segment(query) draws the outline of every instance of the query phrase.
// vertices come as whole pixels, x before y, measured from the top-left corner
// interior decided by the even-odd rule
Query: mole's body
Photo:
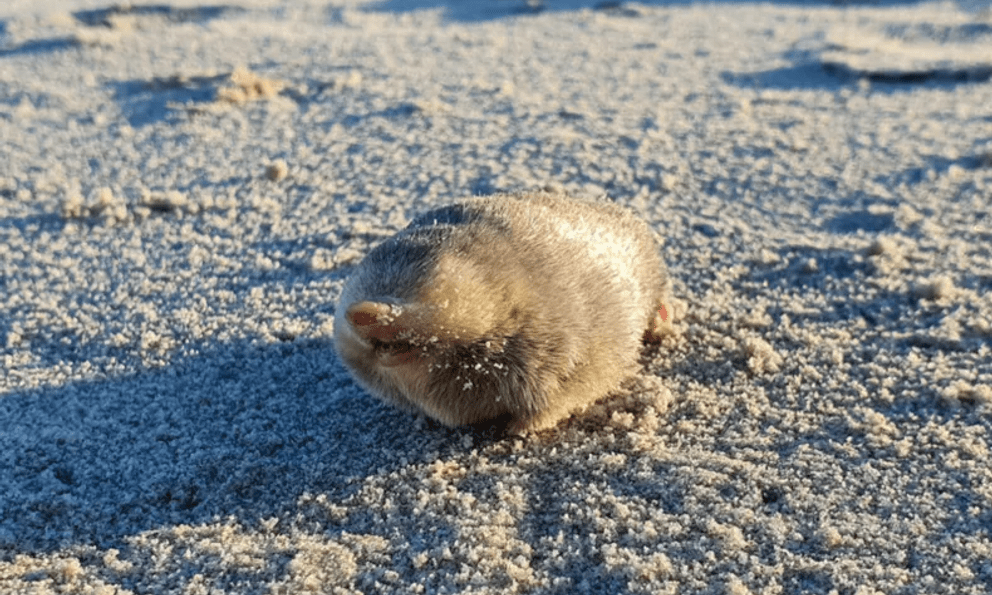
[[[537,193],[476,198],[428,212],[369,253],[345,284],[334,322],[337,353],[363,387],[372,394],[407,409],[422,412],[448,425],[474,424],[495,418],[508,419],[510,432],[546,428],[607,394],[636,369],[641,339],[655,340],[670,327],[669,282],[650,228],[627,210],[611,203],[582,201],[555,194]]]

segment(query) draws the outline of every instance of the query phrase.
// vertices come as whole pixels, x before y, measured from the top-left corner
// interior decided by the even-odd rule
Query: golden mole
[[[334,335],[337,352],[358,382],[371,394],[410,411],[418,411],[451,426],[507,419],[507,430],[515,433],[548,428],[614,390],[623,378],[635,372],[641,340],[656,341],[671,329],[670,283],[652,230],[630,211],[614,203],[573,199],[559,193],[498,194],[466,200],[419,215],[409,226],[371,251],[348,278],[335,314]]]

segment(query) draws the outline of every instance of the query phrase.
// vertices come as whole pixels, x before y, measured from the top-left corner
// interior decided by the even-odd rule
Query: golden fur
[[[335,317],[335,343],[339,355],[361,385],[372,394],[407,409],[422,412],[448,425],[472,424],[508,415],[510,432],[547,428],[608,393],[635,369],[641,337],[651,340],[670,327],[669,282],[650,228],[627,210],[612,203],[580,201],[554,193],[498,195],[468,200],[428,212],[369,253],[346,283]]]

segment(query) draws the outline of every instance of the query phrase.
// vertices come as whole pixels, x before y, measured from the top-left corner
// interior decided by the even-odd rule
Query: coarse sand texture
[[[986,595],[992,591],[992,14],[981,1],[631,2],[488,0],[234,0],[228,3],[7,0],[0,4],[0,594],[475,594]],[[638,214],[657,237],[679,315],[659,344],[638,346],[632,374],[584,412],[546,431],[506,437],[398,410],[373,398],[353,379],[335,348],[335,308],[361,260],[423,213],[468,197],[542,190],[587,200],[604,197]]]

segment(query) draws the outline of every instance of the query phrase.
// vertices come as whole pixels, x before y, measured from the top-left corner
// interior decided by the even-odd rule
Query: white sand
[[[808,3],[628,4],[608,10],[557,0],[535,15],[515,0],[460,2],[432,10],[427,0],[388,0],[383,5],[261,0],[200,8],[185,0],[132,11],[111,10],[108,1],[6,0],[0,14],[0,593],[472,593],[987,594],[992,580],[992,16],[982,3]],[[665,239],[665,255],[688,309],[680,339],[644,354],[645,372],[605,405],[547,435],[496,442],[466,430],[450,430],[380,405],[359,390],[332,353],[329,325],[343,280],[356,259],[423,209],[478,192],[531,189],[548,184],[580,194],[605,193],[640,210]]]

